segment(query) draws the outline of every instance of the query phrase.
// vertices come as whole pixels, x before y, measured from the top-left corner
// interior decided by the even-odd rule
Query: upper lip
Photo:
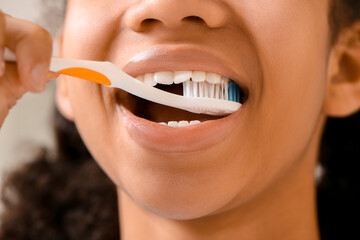
[[[229,78],[236,82],[240,87],[244,87],[244,78],[238,74],[227,65],[226,65],[224,60],[211,53],[195,48],[176,46],[178,47],[159,47],[144,51],[136,55],[127,62],[123,68],[123,71],[132,76],[135,77],[149,73],[164,71],[173,71],[194,70],[215,73]]]

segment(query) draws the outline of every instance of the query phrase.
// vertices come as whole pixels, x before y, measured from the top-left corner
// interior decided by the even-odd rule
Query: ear
[[[333,47],[330,54],[330,57],[328,73],[328,88],[324,108],[325,113],[329,116],[336,117],[345,117],[354,113],[360,109],[360,22],[357,22],[341,31],[338,40]]]
[[[71,103],[69,98],[69,94],[67,85],[67,81],[64,76],[60,76],[57,80],[56,97],[56,104],[59,111],[65,118],[73,122],[74,118]],[[59,57],[62,57],[63,39],[63,31],[60,31],[60,32],[58,36],[58,45]]]

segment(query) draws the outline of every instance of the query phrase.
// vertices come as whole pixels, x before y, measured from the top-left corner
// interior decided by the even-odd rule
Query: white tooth
[[[196,82],[191,82],[192,88],[192,93],[193,91],[192,97],[198,97],[198,83]]]
[[[144,75],[143,75],[136,77],[136,79],[142,82],[144,82]]]
[[[178,122],[176,121],[169,121],[168,124],[168,126],[173,127],[178,127]]]
[[[204,82],[206,78],[206,73],[202,71],[193,71],[192,74],[192,81],[197,82]]]
[[[181,121],[178,123],[178,127],[184,127],[189,125],[189,122],[187,121]]]
[[[154,75],[154,81],[160,84],[169,85],[173,84],[174,80],[174,73],[171,71],[164,71],[160,72],[156,72]]]
[[[226,82],[224,83],[229,83],[230,79],[229,81],[229,78],[222,76],[221,77],[221,81]]]
[[[199,120],[193,120],[192,122],[191,120],[189,124],[192,125],[198,124],[201,123]]]
[[[167,125],[167,123],[163,122],[159,122],[159,124],[164,125],[168,126]]]
[[[188,80],[192,77],[192,71],[175,71],[174,74],[174,83],[177,84],[184,82]]]
[[[221,75],[213,73],[207,73],[206,76],[206,80],[207,82],[212,84],[216,84],[220,83],[221,79]]]
[[[144,82],[145,84],[151,86],[156,86],[157,83],[154,81],[154,73],[147,73],[146,75],[145,73]]]

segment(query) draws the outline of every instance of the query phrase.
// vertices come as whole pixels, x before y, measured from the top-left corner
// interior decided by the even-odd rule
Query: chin
[[[173,191],[169,190],[168,191],[164,190],[161,196],[167,195],[168,192],[169,197],[161,197],[156,194],[150,194],[146,196],[141,197],[130,195],[130,198],[139,206],[146,211],[158,216],[163,217],[168,219],[181,220],[192,220],[212,215],[219,211],[224,206],[220,203],[220,199],[212,199],[205,196],[200,196],[196,193],[190,194],[185,194],[177,193],[173,196],[170,196]]]
[[[204,173],[189,173],[177,171],[173,174],[171,170],[155,173],[149,170],[140,174],[122,175],[122,185],[120,188],[134,203],[144,210],[153,214],[170,219],[185,220],[196,219],[212,215],[219,212],[227,207],[237,194],[234,184],[221,183],[221,174],[215,175],[211,172],[212,177],[210,178]],[[223,179],[226,181],[229,179]]]

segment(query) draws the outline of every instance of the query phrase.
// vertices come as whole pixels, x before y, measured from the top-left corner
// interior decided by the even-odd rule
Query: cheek
[[[114,161],[114,155],[122,156],[122,145],[116,146],[112,146],[112,142],[118,142],[122,135],[113,130],[122,128],[121,121],[118,121],[117,116],[114,110],[114,95],[110,88],[102,87],[96,84],[81,80],[67,77],[69,95],[74,114],[76,126],[84,142],[94,158],[115,183],[119,184],[117,168],[120,162]],[[107,57],[105,53],[109,52],[110,43],[118,33],[116,30],[118,18],[130,2],[118,4],[114,7],[115,1],[108,1],[109,4],[94,3],[99,0],[91,0],[93,3],[88,4],[88,1],[78,0],[71,0],[69,4],[64,27],[63,43],[61,51],[61,56],[65,58],[96,60],[102,60]]]
[[[131,169],[138,169],[138,166],[131,166],[125,165],[128,163],[127,159],[145,158],[145,155],[136,150],[130,142],[121,118],[116,101],[115,96],[119,96],[119,93],[114,93],[116,90],[98,85],[93,83],[70,77],[66,77],[69,95],[75,123],[78,131],[87,148],[93,157],[103,170],[118,188],[122,186],[123,179],[130,178],[133,182],[138,171],[131,175]]]
[[[94,3],[99,0],[92,0],[93,3],[89,3],[85,0],[75,0],[69,2],[68,10],[66,16],[64,28],[63,49],[62,54],[69,58],[76,58],[92,60],[101,60],[106,58],[106,54],[108,51],[109,44],[113,39],[117,33],[119,17],[126,7],[124,3],[113,6],[117,1],[110,1],[106,4],[101,3]]]
[[[66,77],[69,96],[76,126],[85,144],[94,158],[98,161],[100,165],[104,165],[105,169],[112,169],[112,161],[107,161],[106,165],[102,159],[112,159],[111,153],[113,153],[111,146],[111,140],[114,138],[112,128],[113,116],[113,102],[110,90],[93,83],[70,77]]]
[[[329,31],[326,1],[274,1],[261,6],[251,1],[242,1],[241,5],[237,6],[244,26],[248,34],[252,38],[262,70],[262,79],[254,84],[254,88],[250,92],[249,105],[246,116],[248,124],[239,127],[237,134],[232,138],[233,145],[246,136],[246,143],[239,144],[233,152],[234,159],[239,159],[233,166],[234,177],[238,169],[238,176],[236,180],[242,190],[240,198],[244,200],[252,195],[257,194],[270,185],[277,178],[281,177],[292,168],[298,167],[299,160],[303,161],[306,154],[309,150],[309,145],[314,143],[318,132],[327,85],[327,62],[329,41],[328,36]],[[246,173],[241,173],[240,169],[246,169]]]
[[[289,1],[274,1],[263,11],[255,11],[250,9],[247,11],[248,19],[257,19],[247,23],[249,33],[253,38],[254,44],[257,49],[263,72],[263,78],[261,82],[261,89],[257,98],[259,106],[256,110],[258,119],[265,118],[270,125],[265,128],[282,129],[286,127],[290,129],[301,129],[305,135],[309,135],[320,115],[326,89],[326,77],[328,50],[328,21],[326,1]],[[287,131],[282,131],[275,134],[278,135]]]
[[[321,112],[326,90],[328,46],[328,26],[326,1],[298,1],[298,5],[293,0],[286,3],[280,3],[272,9],[278,9],[278,12],[264,14],[259,22],[270,24],[274,28],[258,28],[261,26],[253,26],[255,39],[263,68],[262,94],[259,107],[261,115],[257,118],[267,118],[268,125],[261,125],[268,129],[273,129],[271,136],[280,138],[282,134],[289,135],[299,144],[299,140],[305,142],[299,146],[305,146],[314,131]]]

